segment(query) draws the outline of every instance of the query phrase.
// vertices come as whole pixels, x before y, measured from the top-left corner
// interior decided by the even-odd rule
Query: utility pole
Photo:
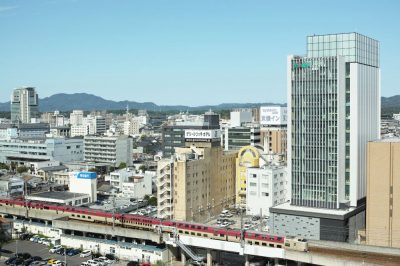
[[[113,200],[112,205],[113,203],[112,214],[112,228],[114,231],[115,225],[115,204],[116,206],[115,201],[115,196],[113,193]]]

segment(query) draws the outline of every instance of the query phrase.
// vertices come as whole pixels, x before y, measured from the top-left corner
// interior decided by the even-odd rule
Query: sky
[[[400,1],[337,0],[327,1],[207,0],[108,0],[0,0],[0,102],[8,101],[14,88],[22,86],[35,86],[40,99],[58,93],[73,93],[84,92],[94,94],[110,100],[127,100],[168,105],[180,104],[193,106],[224,103],[267,102],[286,103],[286,69],[287,55],[292,54],[302,55],[306,53],[306,35],[347,32],[357,32],[381,41],[381,83],[382,97],[400,94],[398,62],[400,62]]]

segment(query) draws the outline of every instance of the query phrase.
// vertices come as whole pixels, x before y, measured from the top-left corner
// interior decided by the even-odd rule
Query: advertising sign
[[[220,130],[185,130],[185,139],[191,141],[202,141],[200,140],[208,141],[213,140],[220,139],[221,135],[221,134]]]
[[[77,178],[80,179],[96,179],[97,175],[95,172],[77,172],[76,175]]]
[[[263,125],[286,125],[287,123],[287,108],[285,107],[276,106],[272,107],[260,107],[260,124]]]

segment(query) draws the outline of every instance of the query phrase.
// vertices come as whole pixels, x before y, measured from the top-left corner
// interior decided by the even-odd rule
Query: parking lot
[[[243,229],[248,230],[261,231],[268,232],[268,217],[248,216],[244,214],[242,219],[241,214],[239,210],[233,209],[228,210],[224,210],[221,214],[217,216],[212,218],[207,224],[218,227],[224,228],[237,229],[241,229],[241,223],[243,219]]]
[[[71,265],[75,266],[77,265],[81,265],[82,262],[86,261],[92,257],[86,258],[80,258],[79,255],[72,256],[62,256],[58,254],[51,254],[49,251],[49,247],[45,245],[36,243],[26,240],[19,240],[17,241],[13,241],[4,245],[2,250],[5,250],[2,255],[12,257],[15,252],[22,253],[28,253],[33,256],[38,256],[43,258],[54,259],[64,261],[66,257],[67,265]]]

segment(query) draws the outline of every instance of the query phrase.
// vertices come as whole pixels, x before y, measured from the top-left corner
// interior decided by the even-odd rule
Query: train
[[[0,199],[0,206],[9,206],[15,208],[24,208],[27,212],[31,209],[35,209],[54,214],[67,216],[69,219],[95,223],[107,224],[129,228],[170,234],[172,236],[184,235],[231,242],[239,242],[244,241],[246,244],[251,245],[285,249],[306,252],[308,251],[308,244],[306,240],[298,237],[289,237],[277,236],[262,232],[254,231],[225,228],[220,228],[208,225],[196,223],[161,219],[157,218],[151,218],[138,215],[115,213],[92,209],[85,207],[80,207],[37,201],[26,201],[21,197],[10,199]]]

